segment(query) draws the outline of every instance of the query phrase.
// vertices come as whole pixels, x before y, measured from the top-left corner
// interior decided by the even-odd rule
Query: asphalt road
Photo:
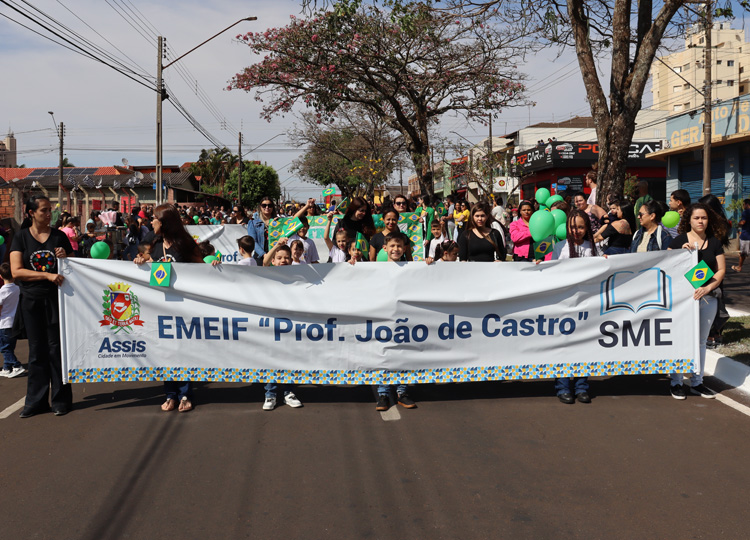
[[[516,539],[747,538],[747,487],[750,483],[746,444],[750,436],[750,418],[718,401],[692,397],[680,402],[669,397],[667,378],[658,376],[625,376],[592,382],[593,404],[562,405],[553,395],[551,381],[425,385],[412,390],[420,408],[377,413],[369,387],[300,387],[297,392],[306,407],[294,410],[284,405],[271,412],[261,411],[261,385],[197,384],[194,411],[183,414],[158,410],[163,397],[160,383],[83,384],[74,386],[75,411],[63,418],[47,414],[21,420],[16,412],[0,421],[0,539],[273,539]],[[25,379],[0,379],[0,411],[11,405],[24,395]]]

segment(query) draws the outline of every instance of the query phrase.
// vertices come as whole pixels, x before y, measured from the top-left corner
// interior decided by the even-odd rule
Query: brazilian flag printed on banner
[[[323,198],[324,197],[330,196],[335,194],[335,188],[333,187],[329,187],[322,191]]]
[[[363,260],[369,260],[369,244],[367,240],[362,233],[358,232],[356,236],[355,246],[357,250],[359,250],[362,254]]]
[[[545,256],[553,251],[554,245],[554,240],[553,236],[549,236],[541,241],[534,244],[534,256],[535,260],[542,260]]]
[[[685,274],[685,277],[692,286],[696,289],[704,284],[714,276],[714,272],[709,268],[705,261],[700,261],[699,263]]]
[[[171,263],[167,262],[155,262],[151,266],[150,286],[168,287],[170,286],[171,276]]]

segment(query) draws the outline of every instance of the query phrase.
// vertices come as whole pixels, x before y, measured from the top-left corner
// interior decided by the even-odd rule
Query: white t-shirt
[[[444,242],[448,241],[448,236],[442,235],[438,238],[433,238],[430,242],[429,248],[429,252],[428,257],[435,259],[435,252],[438,245]]]
[[[244,258],[240,260],[237,264],[241,265],[250,266],[257,266],[257,261],[252,257],[247,257],[249,258]]]
[[[307,263],[302,259],[300,259],[300,262],[298,262],[292,261],[291,265],[306,265]]]
[[[306,238],[302,238],[295,234],[289,238],[288,245],[291,245],[294,240],[298,240],[302,241],[304,247],[303,258],[305,263],[314,263],[319,261],[319,256],[315,242],[308,237]]]
[[[587,204],[590,205],[596,205],[596,194],[597,188],[593,188],[587,200]]]
[[[12,328],[19,301],[20,293],[19,287],[14,283],[5,283],[0,289],[0,329],[8,329]]]
[[[331,262],[335,263],[346,262],[346,253],[335,245],[330,248],[330,254]]]
[[[565,240],[556,244],[553,250],[551,260],[568,259],[570,258],[568,243],[569,241]],[[579,257],[589,257],[593,256],[592,246],[589,241],[585,240],[581,246],[576,245],[575,248]]]

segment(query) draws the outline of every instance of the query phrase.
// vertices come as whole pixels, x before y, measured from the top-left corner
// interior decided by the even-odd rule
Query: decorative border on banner
[[[68,371],[69,383],[140,381],[185,380],[207,382],[273,382],[292,384],[355,384],[364,385],[387,384],[408,384],[540,379],[562,377],[604,376],[691,372],[693,368],[693,359],[669,359],[661,360],[563,364],[553,364],[452,368],[405,371],[347,371],[325,370],[272,370],[268,369],[135,367],[74,369]]]

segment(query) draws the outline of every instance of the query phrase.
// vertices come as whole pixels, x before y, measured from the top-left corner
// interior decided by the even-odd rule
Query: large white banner
[[[239,253],[237,241],[240,237],[247,235],[247,226],[233,224],[231,225],[188,225],[186,228],[190,235],[198,242],[209,241],[216,250],[221,253],[222,262],[226,264],[239,263],[242,257]]]
[[[129,262],[86,259],[64,259],[59,262],[65,279],[60,289],[61,325],[64,372],[70,382],[182,379],[216,381],[323,383],[409,383],[543,378],[566,376],[691,372],[697,355],[697,304],[692,298],[693,288],[683,276],[696,264],[695,255],[683,250],[546,262],[536,265],[525,263],[380,263],[303,265],[269,268],[232,265],[173,264],[171,288],[151,287],[149,265],[137,266]]]

